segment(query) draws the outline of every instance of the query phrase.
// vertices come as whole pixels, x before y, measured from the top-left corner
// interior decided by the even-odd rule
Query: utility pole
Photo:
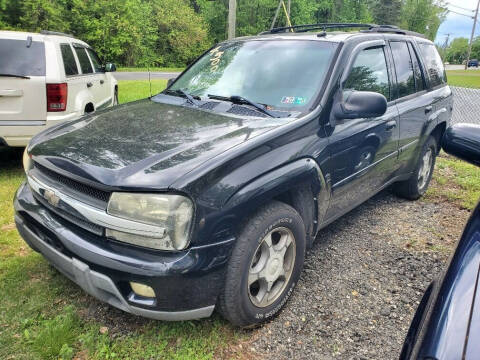
[[[446,49],[448,46],[449,42],[449,38],[451,34],[452,33],[447,33],[446,36],[445,41],[442,47],[444,48],[442,49]]]
[[[287,5],[287,9],[288,19],[290,19],[291,7],[291,0],[288,0]],[[288,20],[286,21],[288,22]],[[287,24],[288,27],[288,23]]]
[[[228,39],[230,40],[236,37],[236,0],[229,0],[229,4],[228,23]]]
[[[472,47],[473,39],[474,37],[477,20],[479,9],[480,4],[480,0],[478,0],[476,9],[475,14],[472,30],[470,40],[467,56],[467,60],[465,66],[465,70],[469,69],[468,68],[468,63],[470,59]]]

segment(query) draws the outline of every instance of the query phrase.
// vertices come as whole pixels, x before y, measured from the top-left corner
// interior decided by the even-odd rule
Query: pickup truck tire
[[[279,312],[292,293],[302,271],[305,256],[306,240],[305,228],[302,219],[296,210],[290,206],[281,202],[274,201],[260,209],[243,224],[230,258],[226,273],[225,283],[217,304],[219,312],[234,325],[240,327],[253,327],[271,318]]]
[[[394,190],[396,194],[410,200],[417,200],[426,192],[433,174],[437,152],[437,143],[434,137],[430,136],[429,137],[423,146],[417,163],[414,171],[410,179],[398,183],[394,185]]]

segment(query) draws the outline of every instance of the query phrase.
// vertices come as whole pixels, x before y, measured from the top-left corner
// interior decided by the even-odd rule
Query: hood
[[[269,118],[239,118],[215,113],[190,107],[161,103],[146,99],[108,109],[46,131],[33,140],[29,150],[34,159],[48,166],[48,163],[81,177],[114,187],[166,188],[180,177],[215,156],[270,129],[284,124],[289,120]]]

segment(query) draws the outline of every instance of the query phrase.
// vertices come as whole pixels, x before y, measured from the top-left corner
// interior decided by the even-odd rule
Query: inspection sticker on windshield
[[[306,98],[304,97],[292,97],[286,96],[282,98],[281,103],[285,104],[302,105],[306,103]]]

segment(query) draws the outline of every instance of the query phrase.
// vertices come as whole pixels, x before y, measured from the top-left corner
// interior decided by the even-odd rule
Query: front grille
[[[32,192],[36,200],[52,213],[56,219],[63,223],[60,219],[64,219],[73,224],[88,231],[100,236],[103,236],[104,228],[98,225],[86,220],[80,218],[62,209],[52,206],[48,202],[35,192]]]
[[[41,174],[50,179],[59,183],[76,192],[83,194],[87,196],[101,201],[107,203],[110,197],[110,193],[90,186],[64,176],[55,172],[36,162],[34,163],[35,167]]]

